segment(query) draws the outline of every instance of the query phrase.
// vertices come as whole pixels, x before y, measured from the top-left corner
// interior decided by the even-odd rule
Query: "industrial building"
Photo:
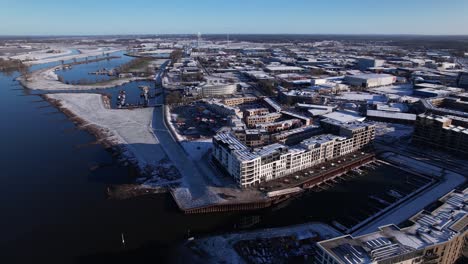
[[[292,66],[278,65],[280,66],[267,66],[265,69],[266,71],[277,74],[280,73],[297,73],[305,71],[305,69],[300,67]]]
[[[385,62],[385,60],[381,60],[372,58],[359,58],[357,61],[357,65],[359,69],[363,71],[368,69],[369,68],[382,67]]]
[[[288,90],[283,90],[278,93],[278,99],[284,104],[304,103],[309,104],[316,104],[320,102],[319,94],[318,93],[313,91],[299,90],[294,90],[286,91]]]
[[[389,85],[393,84],[396,80],[396,77],[392,75],[386,74],[361,74],[357,75],[347,75],[344,80],[344,82],[354,87],[367,88],[377,87],[382,86]]]
[[[466,239],[468,232],[468,213],[467,208],[468,188],[461,192],[454,191],[446,195],[439,200],[443,204],[431,212],[423,211],[408,219],[414,224],[405,228],[400,228],[394,225],[381,226],[379,231],[356,237],[348,235],[318,242],[318,252],[315,263],[328,264],[363,264],[380,263],[384,264],[397,263],[431,263],[452,264],[461,256],[466,243]]]
[[[294,146],[289,147],[285,145],[277,143],[258,148],[250,148],[245,145],[231,133],[218,133],[213,139],[213,150],[212,155],[219,165],[224,168],[227,173],[232,176],[239,186],[243,188],[252,186],[259,183],[276,179],[321,163],[350,153],[358,150],[368,145],[373,141],[375,126],[361,123],[359,124],[343,124],[339,131],[340,135],[326,134],[311,137]],[[332,125],[339,125],[337,122]]]
[[[468,119],[455,116],[443,116],[422,114],[417,117],[415,129],[413,136],[413,143],[417,145],[426,146],[438,149],[449,151],[455,154],[464,155],[468,155]]]

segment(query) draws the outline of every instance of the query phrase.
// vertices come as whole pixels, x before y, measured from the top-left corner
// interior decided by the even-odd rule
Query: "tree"
[[[23,77],[26,82],[28,82],[29,81],[31,76],[30,75],[29,67],[25,66],[21,66],[20,68],[19,66],[19,71],[20,73]]]
[[[172,60],[172,63],[174,63],[181,59],[183,55],[183,53],[181,49],[176,49],[172,51],[170,55],[170,59]]]
[[[169,104],[176,104],[181,102],[182,100],[182,98],[179,92],[177,91],[172,91],[174,92],[170,92],[166,97],[166,103]]]
[[[259,81],[258,82],[258,87],[260,90],[262,92],[268,96],[271,96],[275,94],[276,89],[273,81],[267,80],[261,80]]]

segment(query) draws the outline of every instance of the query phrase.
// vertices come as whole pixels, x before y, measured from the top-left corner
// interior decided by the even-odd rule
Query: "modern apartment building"
[[[239,97],[227,98],[223,100],[223,104],[227,105],[228,106],[234,106],[242,104],[251,102],[255,102],[257,99],[256,97],[248,96],[242,96],[244,97]]]
[[[375,137],[375,125],[364,123],[356,121],[345,123],[331,118],[327,118],[320,121],[322,127],[326,132],[335,134],[353,139],[353,147],[357,149],[369,146],[368,145],[372,142]]]
[[[233,177],[240,187],[248,187],[259,183],[276,179],[289,174],[293,173],[358,150],[364,146],[370,144],[373,137],[362,135],[374,130],[374,126],[361,123],[362,129],[357,126],[351,131],[344,129],[346,136],[341,136],[330,134],[325,134],[311,137],[292,147],[277,143],[258,148],[250,148],[245,145],[231,133],[219,133],[213,139],[213,158],[225,169],[227,173]],[[364,142],[367,138],[368,142]]]
[[[274,122],[280,118],[281,118],[282,114],[280,113],[267,113],[269,114],[257,115],[250,115],[245,117],[245,122],[247,126],[251,128],[255,128],[257,126],[255,125],[261,124],[270,123]]]
[[[464,155],[468,155],[468,119],[456,116],[445,116],[420,114],[417,118],[415,129],[413,136],[413,143],[417,145],[427,146],[438,149],[449,151],[455,154]]]
[[[264,129],[254,129],[234,128],[233,132],[235,136],[240,142],[248,147],[257,147],[262,146],[270,142],[270,136],[266,130]]]
[[[379,231],[356,237],[348,235],[318,242],[319,251],[315,263],[328,264],[358,264],[377,263],[381,264],[400,263],[408,264],[429,263],[452,264],[461,256],[463,248],[467,246],[468,224],[468,188],[461,192],[454,191],[439,199],[443,204],[432,212],[423,211],[408,219],[414,224],[405,228],[400,228],[394,225],[381,226]]]
[[[289,119],[287,120],[279,121],[271,123],[266,123],[258,124],[257,123],[256,128],[260,129],[264,129],[268,132],[271,133],[283,131],[288,130],[292,128],[297,128],[303,125],[300,119]]]

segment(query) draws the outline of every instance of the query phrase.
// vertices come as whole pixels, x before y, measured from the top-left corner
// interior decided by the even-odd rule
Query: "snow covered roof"
[[[337,111],[335,112],[330,113],[323,115],[322,116],[322,117],[331,119],[336,120],[340,122],[347,123],[357,121],[364,121],[365,117],[362,116],[358,113],[354,111]]]
[[[411,121],[415,121],[416,120],[416,116],[415,114],[403,113],[386,111],[372,110],[367,110],[367,116],[372,117],[379,117],[393,119],[407,120]]]
[[[468,229],[468,188],[461,192],[453,191],[441,198],[440,201],[444,203],[438,208],[431,212],[422,211],[410,219],[414,224],[408,228],[401,229],[394,225],[381,226],[379,231],[356,237],[348,235],[319,242],[318,245],[333,258],[339,263],[344,263],[348,264],[357,263],[373,263],[384,260],[389,260],[404,254],[420,252],[421,249],[451,240],[458,235],[462,234]]]

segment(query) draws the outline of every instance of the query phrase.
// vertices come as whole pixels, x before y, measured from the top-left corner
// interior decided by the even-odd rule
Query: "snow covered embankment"
[[[57,91],[88,90],[111,88],[119,86],[132,81],[143,80],[148,78],[140,77],[124,78],[107,81],[106,82],[87,85],[76,85],[66,84],[59,81],[54,69],[60,68],[60,66],[55,66],[55,67],[44,69],[38,70],[30,73],[27,79],[23,76],[17,78],[17,80],[21,82],[22,85],[30,89],[37,90]]]
[[[112,146],[116,146],[122,150],[122,154],[135,164],[142,170],[149,166],[156,166],[160,161],[164,159],[165,154],[158,141],[154,136],[151,128],[151,124],[153,113],[153,108],[145,108],[128,110],[126,109],[110,109],[106,108],[100,94],[79,93],[79,94],[60,93],[56,94],[50,94],[43,96],[48,100],[57,106],[68,115],[73,117],[80,123],[82,128],[86,128],[97,136],[99,141],[106,143]]]

